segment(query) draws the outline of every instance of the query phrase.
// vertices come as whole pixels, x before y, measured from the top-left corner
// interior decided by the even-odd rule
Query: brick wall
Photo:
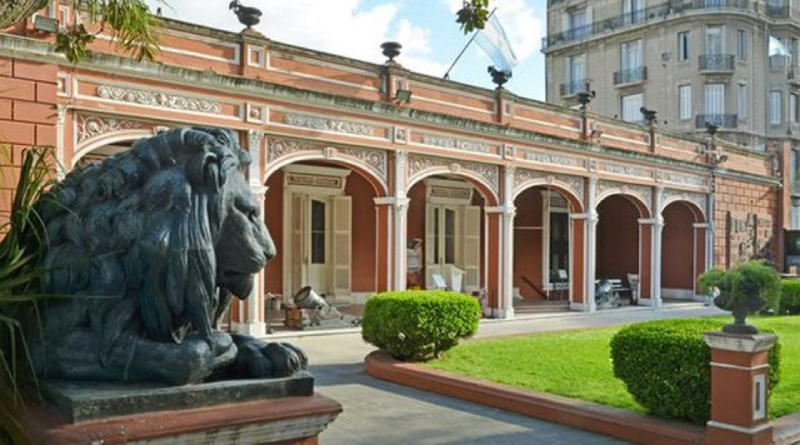
[[[56,96],[57,66],[28,61],[0,58],[0,146],[2,150],[0,161],[3,173],[0,177],[0,223],[7,221],[9,211],[18,177],[23,150],[34,145],[56,146]]]
[[[718,178],[716,191],[715,234],[714,264],[725,267],[727,248],[726,244],[728,225],[728,212],[740,215],[752,214],[759,215],[769,215],[773,218],[771,231],[772,239],[770,243],[771,259],[779,265],[783,263],[779,254],[782,237],[780,236],[781,224],[779,217],[778,201],[780,191],[768,186],[725,178]]]

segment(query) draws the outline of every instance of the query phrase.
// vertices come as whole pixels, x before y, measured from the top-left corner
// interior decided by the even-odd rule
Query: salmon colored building
[[[507,90],[488,90],[407,71],[400,63],[373,64],[276,42],[252,31],[235,33],[164,19],[158,63],[137,62],[116,49],[108,39],[96,39],[91,59],[74,66],[54,50],[53,36],[37,32],[31,20],[0,34],[0,135],[14,148],[4,170],[17,173],[22,149],[35,144],[53,145],[67,170],[130,147],[134,141],[174,126],[197,125],[234,128],[254,159],[248,175],[253,192],[263,198],[263,214],[280,253],[263,272],[253,296],[233,311],[241,331],[264,333],[264,295],[269,292],[287,297],[308,284],[331,301],[360,303],[378,291],[445,285],[485,297],[486,315],[507,318],[526,308],[547,303],[587,312],[596,311],[596,281],[607,277],[635,290],[640,305],[660,306],[665,299],[692,299],[698,296],[697,276],[714,265],[729,266],[749,257],[768,258],[783,268],[782,237],[789,196],[782,186],[785,146],[772,146],[766,154],[719,142],[713,144],[593,115],[520,97]],[[55,4],[40,13],[68,22],[74,15],[67,6]],[[0,210],[8,210],[12,185],[8,180],[0,192]]]

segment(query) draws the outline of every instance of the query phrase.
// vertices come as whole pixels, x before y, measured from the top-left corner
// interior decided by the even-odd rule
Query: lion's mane
[[[239,147],[232,132],[214,129],[185,128],[164,132],[155,137],[139,141],[129,150],[70,173],[49,192],[48,199],[42,200],[40,212],[46,224],[50,248],[45,257],[46,275],[42,283],[46,292],[103,298],[79,298],[67,304],[84,306],[85,310],[64,311],[61,317],[47,317],[46,330],[52,342],[64,330],[79,325],[96,330],[106,352],[112,348],[122,332],[133,330],[144,337],[161,342],[176,342],[190,325],[207,338],[217,318],[228,303],[229,293],[218,288],[215,250],[221,225],[226,217],[225,188],[230,175],[250,163],[249,155]]]

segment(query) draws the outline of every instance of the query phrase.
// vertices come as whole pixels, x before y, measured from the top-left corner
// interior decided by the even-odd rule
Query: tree
[[[100,28],[94,33],[89,31],[83,23],[76,23],[68,27],[58,29],[56,37],[56,50],[63,53],[71,63],[77,63],[85,59],[89,52],[88,46],[99,34],[106,33],[124,50],[134,55],[139,60],[153,60],[158,50],[157,18],[153,16],[144,0],[68,0],[76,18],[79,12],[85,14],[85,18],[90,28],[96,25]],[[49,0],[0,0],[0,29],[4,29],[32,15],[46,6]]]
[[[460,24],[465,34],[469,33],[477,29],[483,29],[489,16],[489,12],[488,8],[489,4],[489,0],[464,0],[463,7],[457,13],[457,17],[456,22]]]

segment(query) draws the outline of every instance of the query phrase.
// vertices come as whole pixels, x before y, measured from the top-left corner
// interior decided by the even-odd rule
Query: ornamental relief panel
[[[572,193],[576,195],[581,202],[583,203],[585,186],[585,181],[584,177],[555,174],[551,174],[544,172],[529,170],[520,168],[516,168],[514,174],[514,187],[515,191],[524,184],[531,181],[543,179],[546,184],[554,184],[558,183],[566,186]]]
[[[220,102],[204,99],[134,88],[127,88],[102,85],[97,88],[96,96],[100,98],[115,101],[175,110],[188,111],[219,115],[222,111],[222,106]]]
[[[388,165],[388,155],[385,151],[374,149],[355,147],[336,148],[322,144],[282,138],[268,138],[266,152],[267,165],[274,163],[287,156],[300,153],[312,153],[326,159],[334,159],[340,156],[344,156],[355,159],[359,165],[370,171],[385,183],[387,179]]]
[[[707,190],[710,186],[710,179],[703,176],[687,173],[682,173],[671,171],[661,170],[657,172],[656,178],[661,182],[683,186],[700,188]]]
[[[324,117],[295,113],[287,113],[284,116],[284,123],[291,126],[304,128],[327,132],[345,134],[359,136],[375,136],[375,131],[376,127],[361,123],[340,120]]]
[[[123,119],[119,119],[105,116],[76,114],[77,128],[77,140],[78,144],[82,144],[88,141],[113,132],[136,130],[155,131],[165,128],[156,124],[157,123]]]
[[[652,197],[653,191],[652,187],[640,185],[628,184],[614,181],[598,180],[595,192],[595,202],[599,203],[603,198],[617,194],[625,194],[634,196],[640,199],[645,205],[647,209],[651,209]]]
[[[464,151],[482,153],[489,153],[491,148],[489,144],[477,141],[451,137],[426,134],[421,134],[422,144],[432,146]]]
[[[485,164],[472,162],[457,162],[452,159],[411,154],[408,157],[407,179],[412,178],[428,170],[436,168],[447,168],[452,174],[457,174],[462,170],[466,170],[483,178],[485,181],[495,193],[499,193],[499,175],[500,167],[496,165]]]
[[[601,170],[615,175],[627,176],[645,179],[654,179],[654,170],[635,165],[623,164],[607,162],[601,162]]]
[[[557,154],[533,150],[531,149],[519,149],[518,152],[519,157],[525,160],[541,164],[547,164],[562,167],[586,169],[587,167],[587,163],[586,159],[581,158],[564,154]]]

